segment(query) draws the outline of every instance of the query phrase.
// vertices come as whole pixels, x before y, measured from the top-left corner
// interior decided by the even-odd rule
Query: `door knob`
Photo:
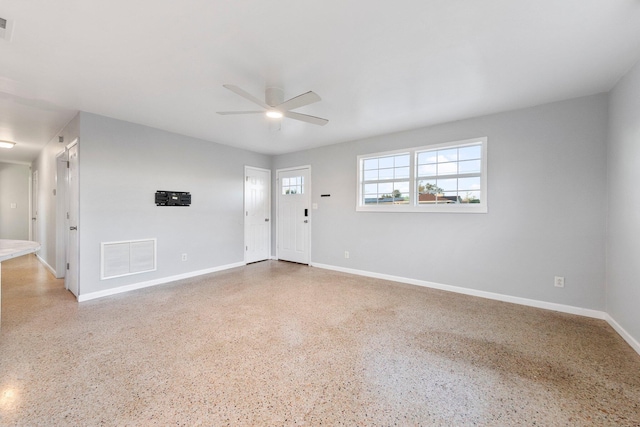
[[[304,220],[304,223],[308,223],[308,220]]]
[[[265,218],[265,222],[269,222],[269,218]]]
[[[68,229],[72,231],[77,230],[77,226],[72,226]]]

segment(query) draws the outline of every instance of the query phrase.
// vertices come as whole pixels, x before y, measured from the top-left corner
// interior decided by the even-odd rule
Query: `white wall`
[[[244,165],[271,168],[271,158],[267,156],[88,113],[81,113],[80,124],[79,166],[80,176],[80,295],[236,263],[244,261],[243,195]],[[158,252],[158,271],[100,281],[100,242],[157,238]],[[192,195],[192,205],[188,207],[157,207],[153,201],[156,190],[189,191]],[[187,252],[188,262],[182,262],[180,256]]]
[[[608,203],[607,264],[607,313],[634,338],[636,342],[640,342],[640,262],[640,199],[638,195],[638,183],[640,183],[640,62],[616,85],[610,95],[608,155],[608,183],[607,187]]]
[[[587,97],[341,144],[274,157],[274,169],[310,164],[312,168],[313,201],[320,209],[312,211],[312,262],[409,278],[597,310],[605,309],[605,223],[607,94]],[[356,155],[473,138],[488,136],[489,213],[485,214],[391,213],[356,212]],[[555,288],[553,282],[556,275],[565,277],[565,288]],[[344,259],[344,250],[350,251],[350,259]],[[320,198],[320,194],[331,194],[330,198]]]
[[[30,219],[29,208],[29,187],[30,169],[28,165],[5,163],[0,162],[0,239],[29,240],[29,223]]]

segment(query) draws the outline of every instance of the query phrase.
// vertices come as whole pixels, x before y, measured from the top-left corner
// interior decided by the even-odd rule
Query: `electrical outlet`
[[[345,259],[348,259],[349,257],[350,256],[348,251],[345,251],[344,255]]]
[[[555,276],[554,281],[554,286],[557,287],[564,287],[564,277],[559,276]]]
[[[185,253],[183,253],[181,257],[182,261],[187,261],[187,254]]]

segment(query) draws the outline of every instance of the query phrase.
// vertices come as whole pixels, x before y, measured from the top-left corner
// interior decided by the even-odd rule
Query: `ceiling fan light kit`
[[[0,140],[0,148],[4,148],[9,149],[13,148],[16,144],[15,142],[8,141],[4,140]]]
[[[277,119],[279,119],[283,117],[283,114],[280,112],[276,110],[270,110],[266,112],[266,116],[270,118]]]
[[[221,115],[250,114],[260,114],[265,113],[268,118],[279,119],[284,117],[322,126],[327,125],[328,121],[327,119],[290,111],[319,101],[322,100],[317,94],[311,91],[302,94],[283,102],[283,93],[282,89],[273,87],[267,88],[265,92],[265,102],[234,85],[225,84],[224,87],[257,105],[263,108],[263,110],[257,111],[229,111],[217,112]]]

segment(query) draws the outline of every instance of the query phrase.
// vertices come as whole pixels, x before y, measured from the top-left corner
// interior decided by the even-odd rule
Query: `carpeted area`
[[[60,280],[54,279],[32,255],[3,262],[2,325],[0,340],[0,425],[8,425],[428,425],[616,425],[640,426],[640,356],[604,321],[281,262],[270,261],[78,304]]]

